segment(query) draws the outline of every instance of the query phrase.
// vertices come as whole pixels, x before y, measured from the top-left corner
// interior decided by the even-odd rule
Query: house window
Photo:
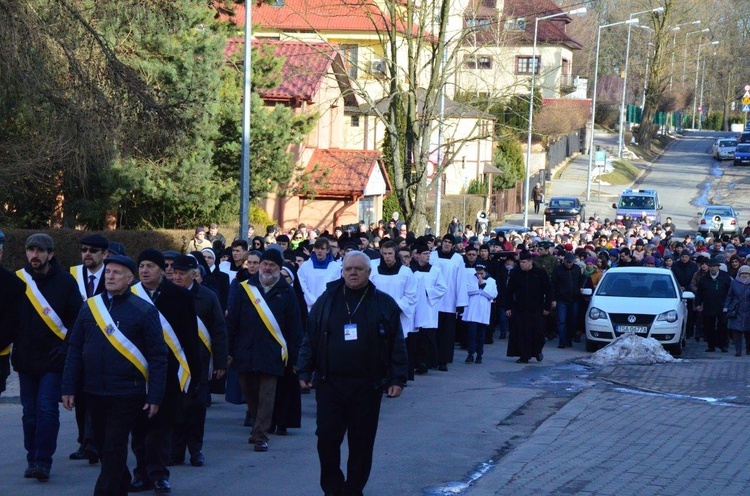
[[[360,123],[360,116],[356,115],[352,115],[351,118],[351,127],[359,127]]]
[[[536,57],[534,63],[532,61],[532,57],[527,57],[521,56],[516,58],[516,74],[532,74],[532,70],[534,74],[539,74],[540,58],[539,56]]]
[[[488,56],[467,56],[464,60],[464,67],[468,69],[492,69],[492,57]]]
[[[465,18],[465,27],[476,30],[487,30],[491,29],[492,24],[492,20],[488,18],[476,18],[473,17],[469,18]]]
[[[341,52],[347,74],[350,79],[357,79],[358,73],[358,45],[354,44],[341,44]]]

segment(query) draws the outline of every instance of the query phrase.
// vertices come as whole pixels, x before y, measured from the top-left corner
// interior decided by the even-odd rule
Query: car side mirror
[[[683,293],[682,291],[681,298],[684,299],[694,299],[695,297],[694,293],[689,291],[684,291]]]
[[[585,207],[586,205],[586,203],[581,203],[581,205],[580,203],[581,207]]]
[[[590,288],[582,288],[580,291],[583,296],[590,296],[593,294],[593,290]]]
[[[658,210],[662,210],[664,208],[663,205],[659,205]]]
[[[617,204],[615,203],[613,203],[612,206],[612,208],[616,209],[617,208]]]

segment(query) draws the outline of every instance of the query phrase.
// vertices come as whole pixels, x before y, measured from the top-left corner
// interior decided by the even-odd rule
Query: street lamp
[[[252,46],[251,31],[252,27],[251,2],[245,2],[244,59],[243,74],[244,72],[242,135],[240,185],[240,227],[239,238],[248,241],[250,185],[250,144],[251,122],[251,50]]]
[[[692,124],[691,129],[695,130],[695,119],[697,100],[695,97],[698,92],[698,83],[700,52],[702,46],[717,45],[719,44],[719,41],[711,41],[713,42],[698,45],[698,48],[696,62],[696,72],[694,94],[694,99],[692,120]]]
[[[642,98],[642,107],[641,105],[642,110],[645,109],[646,94],[648,86],[648,75],[649,67],[650,47],[655,47],[654,43],[648,42],[647,45],[647,51],[646,64],[644,80],[644,84]]]
[[[538,32],[538,25],[539,21],[547,20],[552,18],[569,15],[583,14],[587,12],[586,6],[569,11],[556,13],[546,16],[536,18],[535,23],[531,64],[531,78],[529,98],[529,109],[527,139],[526,168],[524,190],[524,207],[523,226],[528,228],[528,217],[530,178],[530,166],[533,118],[534,98],[535,74],[540,68],[540,64],[537,64],[536,56],[536,52]]]
[[[628,25],[626,50],[625,59],[625,71],[623,81],[623,86],[621,100],[619,125],[618,142],[618,158],[622,158],[623,147],[624,131],[626,88],[627,84],[629,57],[629,52],[631,36],[631,31],[632,23]],[[664,7],[658,7],[656,8],[630,14],[628,18],[632,19],[639,14],[650,13],[660,13],[664,11]]]
[[[589,145],[589,158],[586,193],[586,201],[590,200],[591,178],[593,162],[595,117],[597,94],[598,70],[598,60],[600,44],[601,29],[624,24],[639,24],[639,18],[631,18],[631,19],[604,25],[598,26],[597,33],[597,38],[595,56],[595,62],[594,81],[592,101],[591,123]]]
[[[684,54],[683,61],[682,83],[685,83],[686,70],[687,48],[687,39],[690,35],[695,34],[711,32],[709,28],[707,28],[700,30],[686,33],[685,40]]]
[[[707,56],[703,56],[701,76],[700,99],[700,107],[703,108],[703,96],[704,92],[705,72],[706,60]],[[702,130],[702,118],[698,121],[699,130]],[[716,56],[716,51],[712,55]]]
[[[701,20],[697,20],[692,22],[678,24],[670,29],[674,32],[673,37],[673,45],[671,57],[670,70],[670,77],[669,88],[672,89],[673,80],[674,62],[676,46],[676,36],[681,27],[688,25],[699,25],[701,22]]]

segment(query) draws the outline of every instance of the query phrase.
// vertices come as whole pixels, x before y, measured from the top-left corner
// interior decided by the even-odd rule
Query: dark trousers
[[[541,202],[540,200],[533,200],[534,204],[534,213],[537,214],[538,214],[540,210],[540,206]]]
[[[444,365],[453,362],[453,358],[455,346],[456,320],[456,314],[453,312],[439,312],[438,321],[438,329],[436,335],[438,358],[438,365]]]
[[[184,393],[168,391],[159,408],[158,413],[149,419],[146,412],[142,411],[137,418],[132,431],[131,442],[131,448],[136,458],[136,466],[134,470],[134,476],[145,480],[156,481],[162,479],[169,479],[170,473],[166,465],[171,449],[171,437],[176,415],[176,406],[182,399]]]
[[[559,344],[561,346],[571,346],[573,337],[576,333],[576,325],[578,314],[578,302],[569,302],[557,301],[557,329]]]
[[[703,321],[703,332],[708,348],[712,350],[717,347],[721,348],[725,348],[728,346],[727,323],[727,313],[722,313],[718,315],[706,315],[704,310]]]
[[[486,324],[474,322],[467,322],[468,344],[467,350],[469,355],[473,355],[475,352],[479,357],[483,356],[485,332],[487,328]]]
[[[94,440],[94,436],[91,417],[88,411],[88,396],[81,387],[76,393],[75,398],[75,415],[78,432],[77,442],[83,447],[98,449]]]
[[[317,413],[317,447],[321,468],[320,484],[325,493],[344,495],[360,495],[368,480],[372,464],[372,457],[377,428],[381,400],[383,393],[381,389],[372,387],[371,383],[361,381],[336,378],[319,382],[316,391]],[[345,479],[340,467],[341,457],[340,449],[345,433],[348,441],[349,457],[347,463],[347,475]]]
[[[408,365],[407,380],[414,380],[414,375],[417,364],[418,342],[419,338],[418,333],[411,332],[406,335],[405,342],[407,351],[408,361]]]
[[[199,391],[193,395],[184,395],[177,406],[176,419],[171,440],[171,450],[170,461],[184,462],[186,448],[191,455],[202,450],[203,446],[204,429],[209,397],[209,391],[208,384],[202,384]]]
[[[128,449],[128,438],[137,418],[142,414],[142,409],[146,401],[145,395],[105,396],[86,394],[87,409],[89,413],[91,427],[94,439],[100,450],[101,464],[101,470],[95,486],[94,494],[104,496],[126,496],[130,480],[130,473],[127,467]],[[80,398],[76,395],[76,409]]]
[[[268,434],[272,421],[277,377],[273,375],[263,373],[247,372],[239,372],[238,377],[241,390],[243,395],[246,399],[249,413],[254,420],[253,427],[250,438],[250,442],[254,443],[259,442],[268,442]]]
[[[23,409],[22,419],[24,438],[24,446],[27,452],[27,460],[30,465],[35,464],[51,468],[52,456],[56,450],[59,427],[59,403],[61,396],[62,373],[35,374],[19,373],[20,397]]]
[[[417,366],[423,370],[425,368],[435,368],[438,364],[437,339],[436,337],[437,329],[433,328],[421,328],[418,334],[419,337],[419,341],[417,353]]]
[[[741,354],[743,347],[742,348],[743,340],[743,336],[746,344],[746,354],[750,355],[750,332],[733,330],[731,332],[732,338],[736,353]]]

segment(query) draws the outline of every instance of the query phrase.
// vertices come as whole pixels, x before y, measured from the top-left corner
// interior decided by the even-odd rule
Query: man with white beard
[[[428,372],[429,368],[435,368],[438,364],[436,334],[438,323],[438,304],[445,294],[447,290],[442,274],[439,268],[430,264],[430,249],[426,243],[417,243],[415,247],[414,264],[413,263],[414,276],[417,282],[417,302],[415,306],[414,323],[414,328],[418,330],[415,372],[420,375]]]
[[[412,365],[416,347],[416,335],[410,337],[415,331],[413,320],[414,308],[417,300],[416,281],[411,270],[402,264],[397,258],[398,245],[393,241],[387,240],[380,249],[381,260],[371,260],[371,269],[370,280],[376,288],[392,297],[396,302],[401,310],[400,320],[405,339],[406,339],[410,365],[407,379],[413,380],[414,372]]]
[[[468,303],[468,287],[465,282],[464,271],[464,261],[462,256],[454,251],[455,238],[449,234],[445,234],[442,239],[441,244],[430,256],[430,263],[441,269],[447,290],[445,294],[438,304],[439,316],[437,336],[438,356],[438,371],[448,371],[447,364],[453,362],[456,325],[456,315],[458,307],[465,307]]]

